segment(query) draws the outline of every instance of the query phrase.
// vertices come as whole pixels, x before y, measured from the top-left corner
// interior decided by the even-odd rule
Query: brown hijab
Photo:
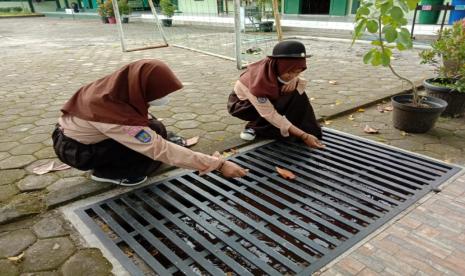
[[[278,81],[278,76],[298,68],[302,69],[302,71],[306,69],[306,58],[278,58],[268,57],[250,65],[248,67],[247,71],[241,75],[240,82],[246,86],[255,97],[265,97],[271,100],[276,100],[280,94],[280,85]]]
[[[148,102],[161,98],[173,92],[182,88],[182,84],[166,64],[158,60],[150,59],[144,59],[129,64],[121,68],[117,71],[109,75],[80,88],[64,106],[61,110],[64,114],[72,115],[82,119],[90,121],[123,125],[144,126],[148,126]]]

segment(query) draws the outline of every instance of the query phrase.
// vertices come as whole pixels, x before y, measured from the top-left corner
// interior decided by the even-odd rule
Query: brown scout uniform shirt
[[[286,119],[286,117],[278,113],[271,102],[265,98],[263,101],[262,98],[258,98],[252,94],[248,88],[238,80],[235,85],[234,90],[237,96],[241,101],[245,100],[249,100],[255,108],[261,117],[265,118],[271,124],[279,129],[283,137],[289,137],[289,129],[292,125],[292,123]],[[299,77],[298,84],[296,90],[302,95],[305,91],[307,81]]]
[[[220,158],[193,151],[165,140],[153,130],[148,127],[142,126],[129,126],[96,122],[83,120],[74,116],[64,115],[59,118],[59,123],[63,129],[65,135],[83,144],[94,144],[110,138],[127,147],[151,158],[173,166],[189,169],[198,170],[202,175],[216,169],[221,162]],[[141,133],[142,129],[144,131],[145,139],[137,139],[137,135]]]

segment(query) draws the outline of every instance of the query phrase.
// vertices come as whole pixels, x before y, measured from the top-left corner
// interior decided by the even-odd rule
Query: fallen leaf
[[[311,96],[310,101],[314,101],[316,99],[312,97]]]
[[[186,140],[186,146],[189,147],[194,145],[198,143],[199,139],[199,136],[197,136],[187,139]]]
[[[9,257],[7,258],[8,260],[16,262],[21,260],[23,258],[24,254],[24,252],[22,252],[22,253],[16,256]]]
[[[329,125],[333,122],[330,120],[325,120],[324,123],[325,125]]]
[[[377,141],[382,142],[387,142],[387,140],[383,138],[380,138],[380,137],[376,139]]]
[[[226,276],[233,276],[233,273],[232,272],[228,272],[227,271]]]
[[[342,100],[336,100],[335,105],[339,105],[343,103]]]
[[[358,112],[362,113],[360,112],[365,112],[365,109],[361,108],[360,108],[356,111]]]
[[[284,178],[285,179],[291,179],[291,180],[296,178],[296,176],[290,171],[282,168],[276,167],[275,167],[277,172],[281,175],[280,176]]]
[[[379,133],[379,130],[372,128],[368,125],[366,125],[363,131],[366,133],[372,134],[376,134]]]
[[[61,164],[56,164],[55,161],[51,161],[44,164],[38,166],[32,169],[32,171],[36,174],[40,175],[53,171],[58,171],[65,170],[71,168],[69,165],[63,163]]]
[[[406,133],[408,132],[402,131],[399,133],[403,136],[407,136],[410,134]]]
[[[55,243],[52,248],[52,250],[56,250],[60,248],[60,245],[57,243]]]
[[[161,118],[157,118],[157,120],[161,122],[162,121],[165,119]]]
[[[354,121],[353,120],[355,119],[352,113],[350,116],[349,114],[348,120]]]
[[[339,83],[335,80],[331,80],[330,79],[329,84],[335,85]]]
[[[381,105],[377,105],[377,109],[380,113],[384,113],[384,109]]]
[[[392,111],[393,109],[393,107],[391,106],[386,106],[385,108],[384,106],[384,111]]]

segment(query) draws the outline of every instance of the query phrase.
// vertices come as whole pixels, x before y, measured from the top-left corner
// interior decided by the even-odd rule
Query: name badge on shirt
[[[267,102],[267,98],[265,97],[257,97],[257,101],[260,103],[262,103],[262,104]]]
[[[135,137],[135,138],[143,143],[149,143],[152,139],[151,135],[146,131],[144,130],[142,130],[136,134]]]

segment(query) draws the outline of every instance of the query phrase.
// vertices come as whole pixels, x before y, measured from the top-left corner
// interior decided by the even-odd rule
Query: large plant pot
[[[122,23],[126,23],[125,24],[129,23],[129,17],[122,17]]]
[[[266,22],[260,22],[259,25],[259,30],[262,32],[272,32],[273,30],[273,26],[274,22],[270,21]]]
[[[171,27],[172,25],[172,19],[162,19],[162,25],[165,27]]]
[[[393,109],[393,124],[395,128],[411,133],[424,133],[430,130],[434,125],[440,115],[448,105],[444,100],[428,96],[423,102],[429,107],[417,107],[412,105],[413,95],[398,95],[391,98]]]
[[[108,20],[109,24],[116,24],[116,18],[114,17],[108,17]]]
[[[444,80],[432,78],[424,81],[423,83],[428,96],[430,96],[442,99],[447,102],[448,106],[441,115],[456,117],[462,116],[465,112],[465,94],[446,87],[439,86],[432,83],[437,82],[445,82]],[[454,82],[451,79],[450,82]]]
[[[108,20],[109,19],[105,16],[101,16],[101,19],[102,23],[106,24],[109,23]]]

